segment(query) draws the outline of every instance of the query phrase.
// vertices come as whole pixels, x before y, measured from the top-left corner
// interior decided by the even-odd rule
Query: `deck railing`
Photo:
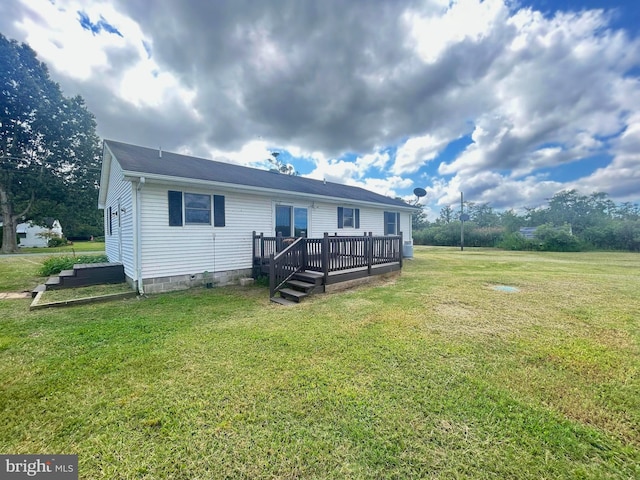
[[[326,232],[322,238],[299,238],[267,237],[254,231],[253,238],[254,278],[268,267],[273,296],[278,289],[297,271],[303,270],[323,273],[326,279],[330,273],[353,269],[367,269],[369,274],[376,265],[399,263],[402,268],[402,234],[395,236],[374,236],[370,233],[362,236],[329,236]]]
[[[270,253],[269,270],[270,292],[270,297],[273,297],[278,290],[299,271],[303,270],[306,262],[306,249],[304,241],[305,239],[301,237],[296,239],[281,251],[278,254]]]

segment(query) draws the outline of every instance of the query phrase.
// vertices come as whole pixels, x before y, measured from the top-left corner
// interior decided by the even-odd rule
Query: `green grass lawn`
[[[57,249],[44,249],[34,248],[27,251],[31,254],[11,255],[0,255],[0,292],[16,292],[32,290],[37,285],[44,282],[48,277],[40,275],[39,270],[44,260],[50,257],[41,253],[54,254],[50,256],[58,258],[60,254],[66,252],[62,250],[58,252],[52,251]],[[75,251],[81,255],[75,255],[69,250],[67,256],[75,256],[80,257],[93,250],[83,246],[90,243],[99,246],[104,252],[104,243],[85,242],[80,250]]]
[[[70,245],[58,247],[43,247],[21,248],[19,253],[26,254],[32,254],[36,253],[40,254],[59,253],[74,253],[92,252],[103,253],[105,250],[105,242],[89,241],[77,241]]]
[[[337,294],[315,295],[294,308],[270,304],[266,287],[201,289],[73,308],[28,312],[28,300],[0,301],[0,453],[78,453],[82,479],[339,478],[506,478],[514,479],[603,478],[636,478],[640,477],[640,255],[625,253],[526,253],[415,247],[415,259],[406,262],[401,277]],[[498,285],[518,287],[516,294],[492,289]]]
[[[126,283],[120,283],[118,284],[113,284],[95,285],[82,287],[53,290],[48,290],[43,293],[40,303],[60,302],[79,299],[124,293],[128,293],[133,291],[131,286]]]
[[[39,275],[39,270],[45,257],[21,255],[22,256],[0,256],[0,292],[17,292],[30,290],[40,283],[47,279]]]

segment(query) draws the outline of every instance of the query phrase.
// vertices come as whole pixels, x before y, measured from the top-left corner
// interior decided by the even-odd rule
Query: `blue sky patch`
[[[571,182],[579,179],[596,171],[597,169],[606,167],[612,161],[612,155],[601,154],[584,158],[577,161],[554,165],[553,167],[540,169],[538,172],[542,175],[548,174],[554,181],[563,182]]]
[[[145,41],[142,41],[143,46],[147,54],[147,59],[150,59],[152,56],[152,51],[151,47],[149,43]]]
[[[78,11],[78,20],[83,29],[92,32],[93,35],[100,34],[103,30],[108,33],[115,34],[123,38],[123,36],[116,27],[112,25],[108,22],[101,16],[97,23],[93,23],[90,18],[86,13],[82,11]]]

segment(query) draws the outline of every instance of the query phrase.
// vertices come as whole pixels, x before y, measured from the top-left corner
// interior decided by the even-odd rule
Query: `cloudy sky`
[[[100,1],[54,0],[1,0],[0,33],[31,45],[68,96],[81,94],[96,117],[100,137],[265,168],[265,160],[273,150],[305,176],[361,186],[383,194],[411,199],[414,187],[426,188],[428,194],[422,201],[431,221],[443,206],[458,204],[461,190],[469,202],[488,203],[497,210],[539,206],[559,190],[575,188],[586,194],[606,191],[614,201],[640,202],[640,2],[636,0],[263,0],[122,0]]]

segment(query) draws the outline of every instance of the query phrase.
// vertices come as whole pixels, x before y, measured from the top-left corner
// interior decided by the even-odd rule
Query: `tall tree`
[[[505,228],[508,233],[513,233],[519,231],[520,227],[524,226],[525,222],[524,217],[520,217],[513,209],[509,209],[499,214],[500,218],[500,225]]]
[[[640,205],[629,202],[624,202],[618,205],[614,213],[614,217],[625,220],[640,220]]]
[[[99,139],[95,132],[95,119],[87,109],[81,97],[65,98],[58,84],[51,79],[46,65],[38,60],[36,54],[28,45],[9,40],[0,33],[0,213],[4,221],[2,252],[7,253],[17,250],[16,239],[16,225],[51,191],[61,186],[73,189],[86,184],[97,169],[99,154]]]
[[[293,165],[285,163],[279,159],[280,152],[271,152],[272,157],[267,159],[274,167],[272,170],[285,174],[293,176],[298,176],[299,174],[295,169]]]
[[[497,226],[500,220],[499,216],[488,203],[477,204],[473,202],[469,202],[467,205],[471,221],[480,227],[490,227]]]
[[[447,224],[453,221],[454,217],[454,212],[451,206],[446,206],[441,209],[438,219],[437,218],[436,223],[441,224]]]
[[[429,221],[427,215],[422,207],[420,210],[415,211],[412,215],[412,230],[416,231],[425,228],[429,225]],[[416,201],[416,206],[420,205]]]

